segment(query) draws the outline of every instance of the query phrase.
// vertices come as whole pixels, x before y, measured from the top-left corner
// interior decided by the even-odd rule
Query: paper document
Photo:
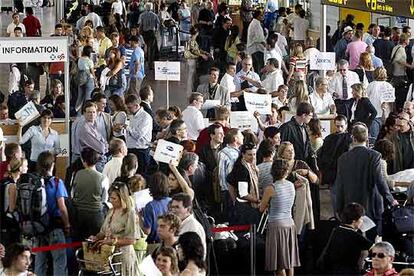
[[[363,223],[361,227],[360,228],[361,231],[364,232],[365,232],[371,229],[377,225],[369,218],[370,217],[364,216],[361,218],[363,219]]]
[[[220,100],[206,100],[203,105],[202,108],[204,110],[214,108],[219,105],[220,105]]]
[[[248,195],[249,194],[248,191],[248,184],[249,183],[240,181],[239,183],[238,181],[238,186],[239,196],[242,198]]]
[[[156,266],[150,254],[149,256],[145,257],[139,265],[139,271],[143,273],[146,276],[162,276],[162,274]]]

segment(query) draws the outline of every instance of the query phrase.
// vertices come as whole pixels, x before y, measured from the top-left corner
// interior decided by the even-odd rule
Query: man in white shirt
[[[182,193],[178,193],[173,196],[170,205],[170,211],[179,217],[181,221],[181,225],[179,231],[179,236],[185,233],[190,232],[195,232],[200,238],[202,242],[204,250],[204,256],[206,256],[206,234],[204,229],[202,225],[200,224],[192,213],[192,200],[189,194]]]
[[[298,14],[300,16],[295,17],[292,21],[293,33],[293,42],[296,43],[301,43],[303,46],[307,37],[307,33],[309,28],[309,22],[305,17],[306,13],[304,9],[300,10]]]
[[[204,124],[203,116],[200,110],[203,104],[203,94],[195,92],[190,95],[189,100],[189,105],[183,110],[182,114],[182,118],[184,122],[185,122],[187,126],[188,138],[195,141],[198,137],[200,131],[204,129],[205,125]]]
[[[137,173],[141,174],[145,173],[146,168],[150,162],[150,147],[152,136],[152,131],[153,127],[152,120],[151,116],[140,106],[140,100],[135,94],[131,94],[126,97],[125,102],[130,113],[132,115],[130,121],[129,126],[126,127],[126,141],[128,152],[136,155],[138,159],[138,168]],[[113,130],[118,131],[124,126],[119,125],[115,125]]]
[[[262,82],[262,86],[267,92],[272,94],[276,93],[280,85],[284,84],[284,81],[282,72],[280,69],[280,65],[278,61],[274,58],[271,58],[267,60],[266,65],[266,74]]]
[[[349,70],[349,64],[347,60],[342,59],[338,61],[337,68],[338,66],[338,72],[334,74],[334,75],[330,81],[328,87],[328,91],[332,96],[335,101],[336,108],[338,113],[346,116],[348,112],[347,101],[349,99],[352,97],[352,89],[351,87],[353,84],[360,83],[360,80],[358,74],[354,72]]]
[[[236,87],[236,90],[240,90],[245,89],[251,92],[256,92],[257,89],[261,87],[261,84],[259,75],[253,71],[252,70],[252,60],[251,56],[248,55],[243,59],[242,64],[242,69],[238,72],[237,73],[234,78],[234,82]]]
[[[334,114],[336,110],[335,104],[334,102],[331,94],[327,93],[328,87],[328,81],[323,77],[318,77],[315,82],[315,89],[316,87],[315,93],[313,93],[309,95],[310,101],[314,109],[314,111],[317,115],[321,115]]]
[[[337,65],[338,69],[338,72],[334,74],[334,75],[330,81],[328,87],[328,92],[332,95],[334,99],[338,99],[345,100],[352,98],[352,91],[351,86],[356,83],[360,83],[358,74],[354,72],[349,70],[349,65],[348,61],[344,60],[340,60]]]
[[[305,45],[306,50],[304,51],[304,55],[308,61],[309,60],[314,56],[317,56],[320,52],[315,46],[315,42],[313,38],[312,37],[308,37],[306,40]]]
[[[127,154],[128,153],[127,148],[125,142],[121,139],[117,138],[113,138],[110,142],[109,147],[109,151],[112,157],[110,161],[105,164],[102,174],[108,178],[110,186],[112,184],[117,177],[121,176],[121,168],[123,159]]]
[[[231,103],[235,103],[238,102],[238,97],[242,94],[243,90],[237,90],[234,82],[234,78],[236,73],[236,64],[233,62],[228,62],[226,68],[226,72],[223,76],[220,82],[220,86],[221,86],[227,89],[227,90],[230,95],[230,99]]]
[[[266,40],[261,23],[263,20],[263,15],[260,10],[256,10],[253,14],[253,19],[249,25],[247,33],[247,37],[246,52],[252,56],[253,62],[253,67],[255,71],[260,72],[263,66],[263,58],[266,44]]]
[[[7,34],[11,37],[15,37],[15,33],[14,31],[16,27],[20,27],[24,36],[25,32],[26,34],[26,30],[24,25],[20,22],[19,13],[13,13],[12,17],[12,21],[7,27],[7,31],[6,29]]]

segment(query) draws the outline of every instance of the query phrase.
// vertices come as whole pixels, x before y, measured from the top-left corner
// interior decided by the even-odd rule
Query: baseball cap
[[[346,26],[348,27],[345,27],[343,32],[342,35],[346,34],[348,32],[352,32],[353,30],[354,29],[350,26]]]

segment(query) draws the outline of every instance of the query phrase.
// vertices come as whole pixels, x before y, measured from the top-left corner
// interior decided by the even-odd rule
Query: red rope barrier
[[[32,248],[32,252],[36,253],[39,252],[44,252],[63,249],[79,247],[83,244],[80,242],[73,242],[71,243],[62,243],[46,246],[36,247]]]
[[[250,229],[250,225],[235,225],[233,226],[223,227],[219,227],[213,228],[210,230],[214,233],[222,232],[233,231],[245,231]]]

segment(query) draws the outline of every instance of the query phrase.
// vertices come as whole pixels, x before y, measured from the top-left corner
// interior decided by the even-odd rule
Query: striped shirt
[[[275,192],[270,201],[269,214],[269,222],[272,222],[283,219],[292,218],[292,213],[291,211],[294,203],[295,197],[295,190],[294,185],[292,182],[285,180],[278,180],[273,183],[273,187]]]
[[[141,30],[145,32],[148,31],[157,31],[159,27],[160,23],[159,18],[154,12],[150,11],[145,11],[141,13],[138,20],[138,26],[139,24]]]
[[[218,153],[219,167],[219,179],[221,190],[222,191],[227,191],[228,189],[228,184],[226,178],[228,174],[232,171],[234,164],[239,156],[240,154],[239,150],[233,147],[227,146]]]

